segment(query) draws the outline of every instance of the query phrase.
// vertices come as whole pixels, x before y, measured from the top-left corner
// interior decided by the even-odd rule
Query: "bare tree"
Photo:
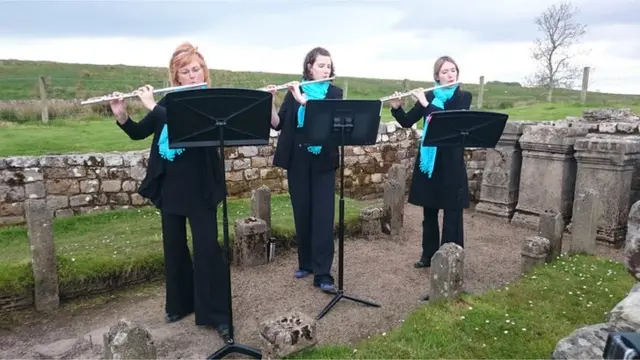
[[[536,38],[534,47],[532,51],[532,57],[539,62],[539,68],[528,81],[531,85],[544,87],[548,88],[547,101],[552,102],[553,88],[571,88],[576,80],[580,77],[581,69],[569,63],[575,55],[571,53],[573,45],[577,44],[586,31],[586,26],[575,21],[574,17],[578,10],[569,2],[564,2],[549,7],[539,16],[535,20],[538,30],[542,32],[542,38]]]

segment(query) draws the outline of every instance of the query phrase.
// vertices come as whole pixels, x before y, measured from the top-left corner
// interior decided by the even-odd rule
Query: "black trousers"
[[[437,252],[441,245],[448,242],[452,242],[464,248],[463,217],[463,209],[444,209],[442,239],[440,235],[438,219],[439,209],[424,207],[423,212],[424,216],[423,225],[422,250],[422,255],[420,260],[424,263],[430,266],[433,255]]]
[[[333,283],[335,279],[330,275],[334,254],[334,243],[333,234],[335,211],[335,169],[320,171],[314,170],[312,153],[305,153],[306,149],[296,147],[293,153],[290,166],[287,172],[288,187],[292,205],[298,246],[299,269],[310,271],[314,274],[314,284],[327,283]]]
[[[217,222],[215,209],[199,212],[186,216],[162,212],[162,223],[165,269],[166,291],[166,302],[165,309],[167,313],[178,314],[188,314],[195,311],[195,325],[209,325],[216,326],[229,323],[228,301],[229,297],[228,288],[229,284],[228,269],[223,259],[222,249],[217,240]],[[193,262],[187,245],[186,222],[188,218],[193,240]]]

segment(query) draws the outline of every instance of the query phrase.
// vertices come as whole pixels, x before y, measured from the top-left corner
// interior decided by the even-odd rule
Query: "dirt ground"
[[[173,324],[164,323],[164,290],[162,282],[107,295],[64,303],[60,310],[48,315],[37,314],[32,311],[23,311],[9,315],[0,321],[0,358],[10,359],[48,357],[99,359],[102,355],[102,334],[122,317],[142,324],[151,332],[157,347],[158,358],[177,359],[206,357],[223,345],[216,332],[195,327],[193,315]],[[377,239],[346,239],[345,244],[345,290],[348,294],[382,304],[380,308],[367,307],[344,299],[317,324],[319,344],[351,344],[369,336],[385,332],[400,325],[403,318],[424,304],[421,299],[428,291],[428,270],[412,268],[420,253],[422,210],[407,204],[405,211],[404,240],[395,243],[383,236]],[[275,262],[262,266],[240,270],[235,269],[232,276],[233,286],[234,316],[237,342],[259,347],[258,324],[271,315],[297,309],[314,317],[332,298],[312,287],[312,278],[293,279],[297,256],[293,251],[278,256]],[[520,270],[520,248],[523,237],[534,235],[534,231],[515,227],[505,222],[474,214],[473,209],[465,213],[465,289],[475,293],[502,286],[519,278]],[[599,245],[598,254],[621,261],[621,251]],[[333,266],[337,272],[338,260],[337,255]]]

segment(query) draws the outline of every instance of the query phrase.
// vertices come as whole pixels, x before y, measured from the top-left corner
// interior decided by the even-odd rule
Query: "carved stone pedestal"
[[[486,154],[486,160],[482,178],[481,191],[480,200],[475,209],[476,213],[495,216],[510,221],[514,213],[518,198],[518,191],[520,179],[522,157],[520,145],[518,142],[525,126],[530,123],[511,122],[507,123],[497,146],[493,149],[487,149]]]
[[[590,134],[586,137],[575,142],[575,157],[577,161],[577,174],[575,190],[576,194],[583,193],[591,190],[598,194],[598,200],[600,207],[597,218],[597,239],[619,246],[624,242],[627,226],[627,221],[630,207],[631,187],[634,169],[640,162],[640,136],[629,136],[598,134]]]
[[[588,129],[577,127],[559,127],[551,125],[526,126],[519,141],[522,149],[522,164],[519,188],[518,203],[511,223],[537,230],[539,225],[539,215],[544,212],[559,213],[563,214],[565,224],[571,218],[576,172],[576,162],[573,156],[574,152],[573,145],[577,139],[586,136]]]

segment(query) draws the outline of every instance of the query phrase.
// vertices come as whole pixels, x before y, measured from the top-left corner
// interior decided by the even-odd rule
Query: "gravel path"
[[[126,318],[142,323],[151,331],[157,346],[159,358],[204,358],[223,345],[218,336],[211,331],[195,327],[192,315],[175,324],[166,324],[163,320],[163,284],[159,283],[125,291],[116,295],[69,303],[54,314],[42,316],[26,311],[0,321],[0,358],[35,358],[38,352],[65,352],[77,358],[98,359],[102,351],[102,334],[120,318]],[[404,317],[424,304],[421,300],[428,290],[428,270],[412,268],[420,253],[422,210],[409,204],[405,209],[404,239],[397,243],[384,238],[347,240],[345,244],[345,289],[348,294],[380,303],[382,307],[373,309],[344,299],[318,323],[319,344],[338,344],[353,343],[368,336],[379,334],[399,325]],[[259,322],[272,314],[295,308],[314,317],[332,298],[312,287],[312,278],[297,280],[292,277],[296,264],[295,251],[278,256],[275,262],[267,265],[233,272],[234,311],[237,342],[259,346],[257,330]],[[471,292],[481,292],[491,288],[500,287],[519,278],[521,240],[533,231],[512,226],[502,221],[475,215],[473,209],[465,213],[465,289]],[[597,251],[602,255],[620,260],[620,251],[600,246]],[[337,270],[337,255],[333,266]],[[94,347],[88,342],[91,337]]]

